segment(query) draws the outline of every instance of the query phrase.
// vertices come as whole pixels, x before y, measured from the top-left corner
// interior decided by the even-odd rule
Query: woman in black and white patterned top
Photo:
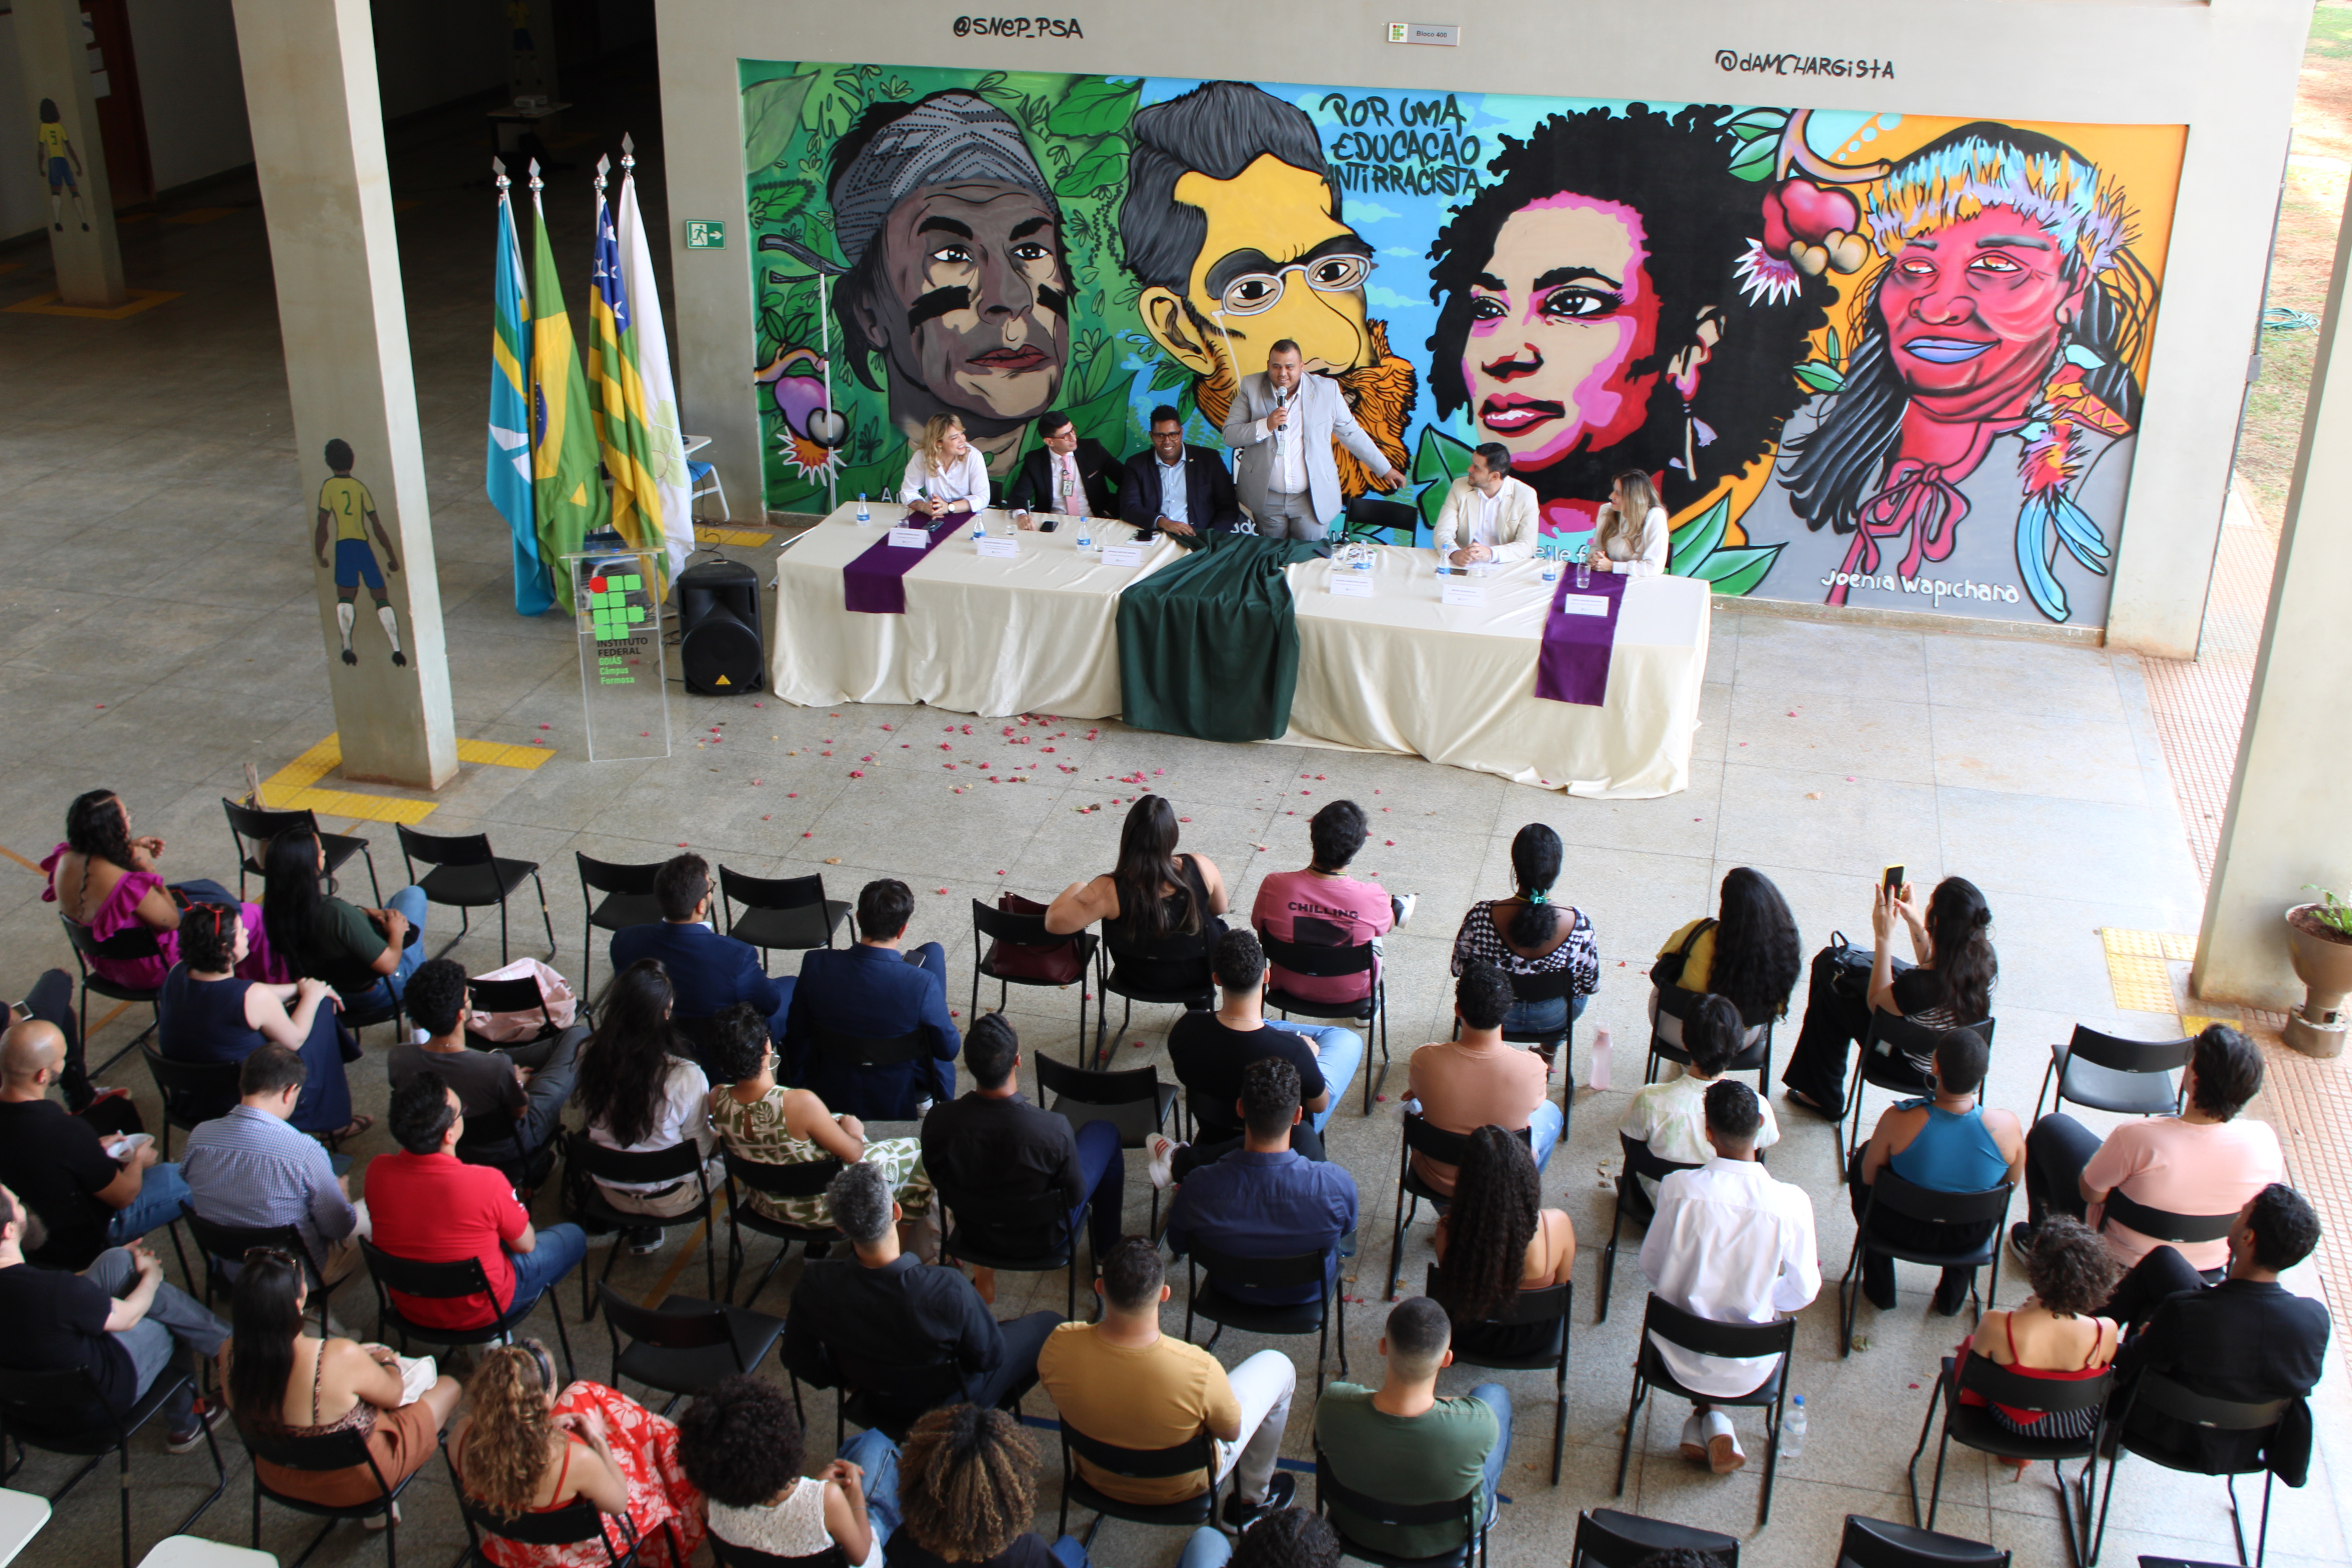
[[[1562,846],[1556,833],[1543,824],[1530,824],[1519,830],[1511,846],[1516,890],[1511,898],[1476,902],[1465,915],[1455,939],[1452,967],[1456,976],[1472,965],[1492,965],[1515,975],[1570,974],[1573,996],[1514,1004],[1502,1026],[1512,1035],[1564,1032],[1581,1013],[1598,983],[1600,962],[1592,922],[1580,908],[1554,901],[1551,893],[1562,866]],[[1549,1068],[1553,1053],[1542,1051]]]

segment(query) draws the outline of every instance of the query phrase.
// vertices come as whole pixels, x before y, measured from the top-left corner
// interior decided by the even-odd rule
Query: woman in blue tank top
[[[1858,1221],[1869,1201],[1871,1184],[1884,1169],[1917,1187],[1942,1192],[1976,1193],[2023,1179],[2024,1132],[2014,1112],[1985,1110],[1978,1100],[1990,1056],[1987,1042],[1970,1029],[1953,1029],[1939,1037],[1934,1060],[1934,1098],[1900,1101],[1882,1115],[1862,1156],[1851,1165],[1851,1202]],[[1980,1245],[1991,1232],[1992,1226],[1934,1226],[1881,1208],[1871,1220],[1872,1234],[1895,1244],[1957,1253]],[[1862,1292],[1874,1306],[1885,1310],[1895,1305],[1895,1259],[1866,1247],[1862,1259]],[[1933,1300],[1940,1315],[1955,1315],[1969,1297],[1975,1271],[1968,1268],[1946,1268]]]

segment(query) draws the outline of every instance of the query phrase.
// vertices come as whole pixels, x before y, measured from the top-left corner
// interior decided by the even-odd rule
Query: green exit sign
[[[685,225],[686,247],[690,249],[716,249],[725,247],[725,226],[723,222],[717,220],[687,220]]]

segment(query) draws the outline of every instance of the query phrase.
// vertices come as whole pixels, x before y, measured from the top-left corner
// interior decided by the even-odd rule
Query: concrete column
[[[68,305],[105,308],[127,302],[108,174],[91,84],[87,35],[78,0],[15,0],[16,41],[29,122],[38,142],[45,200],[53,156],[64,158],[72,184],[45,213],[60,300]],[[47,102],[58,117],[46,136],[41,110]]]
[[[345,776],[436,789],[456,773],[457,758],[438,590],[367,0],[233,0],[257,170],[267,217],[305,508],[299,535],[281,547],[304,552],[316,571],[321,626]],[[349,446],[361,494],[331,479],[324,455],[336,441]],[[379,595],[393,612],[398,651],[379,614]],[[318,564],[321,531],[328,565]]]
[[[2334,379],[2333,353],[2344,327],[2347,269],[2352,267],[2352,208],[2347,208],[2336,260],[2265,625],[2190,983],[2198,997],[2279,1010],[2300,1004],[2304,993],[2289,964],[2283,910],[2312,898],[2304,884],[2324,884],[2342,894],[2352,883],[2352,734],[2345,725],[2346,693],[2352,692],[2352,639],[2345,636],[2343,590],[2352,573],[2352,360],[2341,383]]]

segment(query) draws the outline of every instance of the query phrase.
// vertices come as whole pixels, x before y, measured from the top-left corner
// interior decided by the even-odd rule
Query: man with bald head
[[[35,1019],[14,1023],[0,1038],[0,1181],[18,1194],[47,1231],[47,1241],[29,1254],[36,1262],[72,1270],[86,1268],[106,1248],[122,1246],[177,1218],[187,1190],[177,1165],[159,1163],[154,1142],[143,1139],[112,1155],[97,1131],[49,1096],[58,1080],[66,1054],[65,1036],[53,1024]]]

